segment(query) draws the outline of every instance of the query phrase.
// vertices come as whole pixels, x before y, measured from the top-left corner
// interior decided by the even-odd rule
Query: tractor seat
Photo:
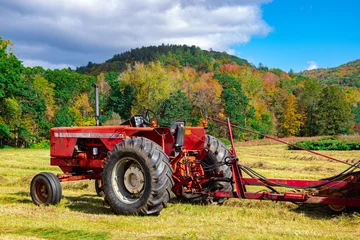
[[[184,145],[185,127],[186,122],[184,121],[177,121],[173,122],[170,128],[171,131],[175,139],[174,147],[176,151],[180,150]]]
[[[146,127],[146,125],[144,119],[142,115],[136,115],[134,116],[122,123],[119,125],[128,125],[132,127]]]

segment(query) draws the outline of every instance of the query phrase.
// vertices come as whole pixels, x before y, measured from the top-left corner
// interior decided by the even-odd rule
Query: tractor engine
[[[231,167],[226,163],[230,155],[224,143],[214,137],[209,135],[205,135],[204,148],[200,151],[195,151],[183,149],[177,156],[171,159],[170,163],[174,171],[173,173],[173,177],[175,184],[172,189],[175,194],[180,199],[194,203],[222,203],[226,198],[214,198],[210,197],[210,193],[213,193],[218,190],[225,191],[232,191],[232,176]]]
[[[205,180],[205,173],[201,164],[201,160],[198,160],[197,157],[198,154],[195,155],[194,153],[186,151],[182,156],[182,157],[171,162],[174,170],[173,177],[177,183],[174,187],[173,190],[177,196],[181,196],[185,193],[192,193],[196,192],[198,193],[202,192],[201,181]]]

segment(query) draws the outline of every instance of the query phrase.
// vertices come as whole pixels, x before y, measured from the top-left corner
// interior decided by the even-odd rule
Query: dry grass
[[[63,188],[63,200],[58,206],[38,207],[32,204],[29,194],[29,183],[33,175],[42,171],[60,172],[58,168],[49,166],[49,150],[0,150],[0,239],[180,239],[357,239],[360,234],[360,214],[355,212],[337,215],[328,211],[326,207],[312,206],[299,206],[289,203],[282,203],[233,199],[228,201],[222,206],[197,206],[186,204],[172,203],[157,217],[117,216],[112,214],[111,210],[106,206],[101,198],[96,196],[93,182],[87,181],[62,184]],[[344,169],[341,164],[335,163],[309,155],[300,151],[289,151],[280,145],[262,145],[258,146],[238,146],[238,154],[242,162],[269,177],[312,179],[327,177]],[[346,159],[356,159],[360,151],[350,152],[331,152],[332,155]]]

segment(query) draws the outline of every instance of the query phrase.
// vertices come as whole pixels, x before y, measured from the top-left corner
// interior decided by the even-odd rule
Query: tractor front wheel
[[[60,183],[58,179],[54,174],[47,172],[43,172],[37,175],[31,180],[30,194],[33,201],[36,205],[54,205],[58,204],[61,200],[62,194],[62,189]]]
[[[169,159],[160,146],[154,142],[148,139],[140,137],[135,137],[127,139],[113,147],[115,148],[109,153],[109,157],[104,163],[104,170],[102,174],[103,184],[103,189],[105,194],[105,198],[113,211],[117,214],[152,215],[158,215],[162,209],[166,206],[170,196],[171,189],[173,185],[172,174],[172,169],[169,164]]]

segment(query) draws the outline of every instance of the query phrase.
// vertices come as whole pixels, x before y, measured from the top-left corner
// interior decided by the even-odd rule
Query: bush
[[[14,147],[6,145],[2,145],[4,146],[0,146],[0,149],[14,149]]]
[[[40,141],[41,142],[31,144],[30,147],[32,149],[50,149],[50,140],[44,140]]]
[[[297,145],[297,146],[311,150],[360,150],[360,141],[357,139],[341,139],[337,137],[325,137],[318,140],[313,140],[301,141],[291,144]],[[288,146],[289,151],[290,150],[302,150],[292,146]]]

